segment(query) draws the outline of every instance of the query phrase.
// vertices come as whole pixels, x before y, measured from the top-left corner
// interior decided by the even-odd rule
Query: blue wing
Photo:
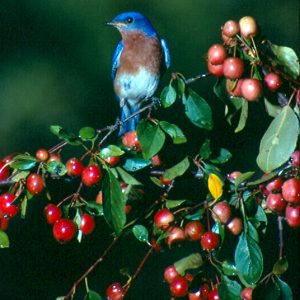
[[[120,57],[123,49],[123,45],[122,41],[120,41],[117,46],[113,55],[112,62],[112,73],[111,75],[113,80],[115,78],[117,69],[119,65],[120,61]]]
[[[167,44],[166,39],[165,41],[162,37],[161,42],[161,43],[164,53],[165,63],[167,70],[170,67],[171,61],[169,48]]]

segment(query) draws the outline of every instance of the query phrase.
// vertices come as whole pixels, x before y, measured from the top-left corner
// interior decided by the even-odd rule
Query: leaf
[[[86,202],[85,210],[91,215],[94,216],[103,216],[104,214],[103,210],[103,206],[102,205],[97,203],[93,201],[90,201]]]
[[[269,102],[267,98],[264,98],[264,102],[266,111],[267,112],[269,116],[274,117],[275,117],[280,113],[281,109],[282,108],[278,105],[275,105]]]
[[[221,243],[223,243],[225,236],[225,226],[219,222],[215,222],[215,223],[212,228],[211,230],[215,233],[219,235],[221,239]]]
[[[292,300],[293,298],[292,290],[291,289],[289,285],[278,277],[276,277],[276,281],[280,289],[280,300]]]
[[[281,258],[281,259],[277,261],[274,265],[272,270],[273,274],[278,275],[280,275],[287,271],[288,267],[288,262],[286,258]]]
[[[72,133],[69,133],[61,127],[56,125],[52,125],[51,127],[50,125],[50,131],[61,139],[66,141],[67,142],[71,145],[77,146],[82,144],[81,143],[80,139],[78,139],[78,137]]]
[[[294,50],[288,47],[275,45],[276,44],[271,44],[271,47],[274,53],[275,54],[279,64],[283,66],[285,71],[291,75],[292,77],[296,78],[300,75],[300,71],[299,60]]]
[[[262,138],[260,145],[259,154],[257,158],[257,163],[260,168],[266,173],[270,172],[279,167],[289,159],[292,153],[295,149],[299,133],[299,123],[297,118],[291,107],[285,106],[272,122]]]
[[[9,248],[9,239],[6,233],[0,229],[0,248]]]
[[[185,112],[187,116],[193,124],[199,127],[204,129],[211,130],[213,127],[212,112],[210,107],[206,101],[195,92],[191,89],[189,87],[188,92],[189,90],[189,95],[186,101],[185,106]]]
[[[222,270],[224,274],[229,276],[233,276],[237,275],[238,272],[235,265],[231,262],[225,260],[225,261],[222,262]]]
[[[271,179],[277,176],[277,172],[272,172],[267,175],[261,178],[254,181],[250,182],[247,183],[247,186],[254,186],[258,185],[257,186],[263,183],[267,182]]]
[[[139,241],[144,242],[149,244],[149,234],[147,229],[142,225],[135,225],[132,229],[132,231],[134,235]]]
[[[119,147],[115,145],[110,145],[102,149],[101,150],[99,154],[100,154],[100,157],[104,159],[113,156],[120,156],[124,154],[125,152]]]
[[[90,127],[84,127],[79,130],[79,136],[82,140],[87,141],[94,140],[92,139],[96,136],[96,132],[94,128]]]
[[[47,171],[52,174],[59,175],[57,176],[62,176],[66,174],[67,172],[66,166],[61,162],[55,161],[50,161],[46,166]]]
[[[199,154],[204,160],[209,158],[212,152],[211,153],[210,143],[210,139],[206,139],[202,145],[199,151]]]
[[[178,76],[177,77],[177,88],[180,96],[182,97],[184,95],[186,84],[185,85],[185,80],[182,78]]]
[[[188,158],[187,157],[182,160],[182,161],[170,168],[166,170],[163,176],[164,176],[164,180],[168,181],[173,179],[182,175],[186,172],[190,165]]]
[[[222,277],[222,281],[218,286],[219,299],[234,300],[240,300],[241,298],[241,293],[242,289],[240,284],[236,281],[230,279],[226,276],[224,276]]]
[[[130,171],[133,172],[138,171],[150,165],[151,165],[151,160],[147,160],[140,158],[127,158],[125,162],[123,166],[123,167],[126,171]]]
[[[18,171],[14,174],[13,175],[11,179],[13,182],[17,182],[21,180],[26,178],[30,173],[30,171],[22,171],[20,172]]]
[[[153,124],[152,122],[145,120],[141,120],[138,125],[137,127],[137,131],[138,139],[141,145],[144,158],[146,159],[150,159],[151,158],[161,150],[165,141],[165,135],[163,131],[161,129],[158,124]]]
[[[234,132],[237,133],[243,130],[246,124],[246,123],[248,116],[248,101],[244,99],[243,99],[242,103],[242,107],[239,121],[238,126],[236,128]]]
[[[59,132],[61,131],[62,127],[57,125],[51,125],[50,128],[51,133],[52,133],[57,136],[59,136]]]
[[[179,260],[174,263],[174,266],[177,271],[180,275],[184,275],[186,271],[187,270],[192,269],[196,269],[202,266],[203,265],[203,261],[202,256],[198,253],[194,253],[190,255]]]
[[[160,95],[160,99],[164,108],[170,107],[176,100],[176,91],[174,87],[171,84],[165,87],[164,87]]]
[[[259,236],[257,231],[253,224],[249,221],[246,221],[247,227],[247,235],[250,237],[258,243],[259,241]]]
[[[21,204],[21,218],[24,219],[25,219],[27,207],[27,200],[28,200],[26,196],[25,196],[22,201]]]
[[[187,141],[186,137],[178,126],[165,121],[160,121],[159,124],[164,131],[172,138],[174,144],[179,144],[186,143]]]
[[[256,172],[251,171],[243,173],[236,178],[234,184],[235,182],[235,186],[238,187],[241,183],[245,182],[252,177],[255,173]]]
[[[126,184],[131,185],[142,185],[142,183],[137,180],[132,176],[120,167],[118,167],[116,168],[122,179]]]
[[[104,178],[103,183],[103,208],[104,216],[106,221],[118,236],[121,232],[126,222],[126,216],[124,208],[125,206],[124,196],[121,190],[121,187],[119,182],[112,173],[108,167],[107,174]]]
[[[201,218],[203,215],[205,211],[203,208],[201,208],[192,214],[188,214],[184,216],[185,219],[190,220],[197,220],[201,219]]]
[[[239,240],[235,252],[235,263],[236,267],[239,272],[239,277],[241,277],[247,284],[252,285],[256,283],[260,278],[262,274],[263,270],[263,258],[261,250],[255,240],[254,240],[244,232],[239,236]]]
[[[187,201],[185,200],[172,200],[168,199],[166,202],[166,208],[170,209],[175,208],[179,206],[185,202]]]
[[[214,199],[217,199],[221,197],[223,193],[223,183],[221,179],[215,174],[214,173],[210,173],[208,177],[208,188],[210,192],[210,193]]]
[[[227,149],[223,148],[221,148],[220,151],[220,153],[218,157],[214,159],[210,159],[211,162],[215,164],[223,164],[227,162],[231,159],[232,155]]]
[[[32,168],[36,165],[36,159],[32,160],[20,160],[15,162],[11,164],[10,165],[11,168],[21,170],[28,170]]]
[[[157,177],[151,176],[150,179],[153,183],[159,187],[163,188],[164,186],[162,182]]]
[[[279,299],[280,295],[280,288],[278,284],[271,279],[269,280],[268,280],[266,284],[261,284],[257,286],[257,287],[253,289],[252,298],[254,300],[275,300]]]
[[[86,295],[85,294],[84,300],[103,300],[103,298],[96,292],[92,290],[89,290]]]

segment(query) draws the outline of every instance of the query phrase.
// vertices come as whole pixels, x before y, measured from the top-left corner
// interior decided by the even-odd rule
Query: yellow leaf
[[[221,197],[223,193],[223,184],[220,178],[215,174],[211,173],[208,178],[208,187],[210,192],[214,199],[217,199]]]

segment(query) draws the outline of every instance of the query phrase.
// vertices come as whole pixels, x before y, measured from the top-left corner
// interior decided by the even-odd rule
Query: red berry
[[[234,171],[228,175],[228,179],[232,182],[234,182],[241,174],[242,173],[238,171]]]
[[[225,59],[225,60],[223,64],[223,72],[225,77],[229,79],[236,79],[241,78],[242,75],[244,71],[244,64],[242,60],[239,58],[237,57],[233,58],[232,57]]]
[[[248,38],[252,36],[253,37],[257,34],[258,28],[256,22],[254,18],[250,16],[246,16],[242,18],[239,21],[240,32],[243,37]]]
[[[209,62],[211,61],[208,61],[207,64],[208,70],[213,76],[218,77],[224,76],[223,75],[223,64],[218,65],[214,65]]]
[[[285,201],[295,204],[300,204],[300,180],[296,178],[292,178],[285,181],[282,186],[282,195]]]
[[[289,226],[292,227],[300,227],[300,205],[293,206],[290,204],[288,204],[286,208],[285,213],[286,220]]]
[[[224,224],[228,222],[231,216],[231,208],[229,204],[227,202],[223,201],[222,202],[218,202],[213,208],[213,210],[212,217],[213,217],[215,221],[219,221],[220,223]]]
[[[122,300],[124,297],[124,292],[123,288],[121,284],[117,282],[114,283],[110,285],[109,286],[106,291],[107,300]]]
[[[228,37],[233,37],[237,34],[239,33],[240,27],[239,29],[239,25],[236,21],[232,20],[228,20],[224,25],[222,29],[222,33]]]
[[[102,191],[98,191],[100,192],[97,194],[95,202],[98,204],[102,205],[103,203],[103,195]]]
[[[233,47],[237,45],[237,40],[235,38],[229,37],[222,32],[222,35],[221,36],[224,43],[224,44],[230,46],[228,47]]]
[[[84,166],[82,162],[78,159],[74,157],[68,160],[66,164],[67,173],[69,176],[73,176],[76,177],[81,176],[82,173],[84,169]]]
[[[243,228],[243,224],[242,220],[238,217],[236,217],[232,219],[227,225],[227,227],[232,234],[234,235],[238,235],[242,232]]]
[[[88,214],[84,214],[81,216],[80,229],[84,235],[88,235],[92,233],[95,227],[95,222],[94,217]]]
[[[281,78],[277,74],[273,73],[268,73],[264,78],[264,80],[267,86],[270,91],[275,92],[282,84]]]
[[[152,247],[153,247],[155,251],[159,252],[161,250],[161,246],[158,244],[157,243],[155,238],[151,238],[151,239],[150,243]]]
[[[7,230],[10,218],[9,217],[1,216],[0,217],[0,228],[2,231],[6,231]]]
[[[6,216],[12,218],[16,216],[19,210],[19,207],[16,205],[12,204],[16,198],[15,194],[5,193],[1,195],[0,196],[0,211],[4,217]]]
[[[216,250],[214,249],[218,248],[220,241],[219,235],[211,231],[207,231],[209,232],[204,233],[201,238],[201,245],[204,250],[209,251]]]
[[[45,149],[41,149],[37,150],[36,154],[36,158],[39,160],[44,162],[48,160],[49,156],[49,152]]]
[[[210,284],[204,283],[203,283],[200,288],[200,292],[201,296],[205,297],[206,298],[208,297],[209,293],[211,290],[210,286],[208,285]]]
[[[185,226],[185,234],[188,239],[194,241],[200,240],[201,237],[204,233],[205,232],[204,227],[199,221],[189,221]]]
[[[174,221],[174,216],[171,211],[165,208],[160,210],[159,210],[155,213],[154,218],[154,225],[159,229],[166,229],[169,225],[170,223]]]
[[[267,184],[265,187],[265,189],[269,192],[279,192],[281,190],[283,183],[283,181],[281,177],[278,177],[274,179],[268,183]]]
[[[170,291],[172,295],[172,296],[177,297],[183,297],[187,295],[188,291],[188,282],[185,278],[181,277],[176,277],[170,285]]]
[[[157,166],[161,165],[161,159],[159,155],[158,154],[156,155],[151,158],[152,164],[152,166]]]
[[[185,233],[183,229],[179,227],[171,227],[173,228],[168,228],[167,231],[169,234],[165,239],[166,242],[169,247],[171,247],[173,244],[178,243],[184,240],[185,240]]]
[[[227,79],[226,82],[226,89],[229,94],[234,97],[240,97],[241,95],[241,87],[243,80],[243,79],[236,80],[238,81]]]
[[[164,278],[167,283],[170,284],[174,281],[175,278],[179,277],[179,275],[176,269],[173,265],[171,265],[167,267],[164,271]]]
[[[61,218],[62,214],[62,212],[60,208],[53,204],[48,204],[44,209],[44,214],[46,218],[48,224],[54,224],[57,220]]]
[[[241,299],[244,300],[252,300],[252,298],[253,288],[248,287],[247,289],[247,287],[243,289],[241,293]]]
[[[219,296],[218,291],[219,290],[215,289],[211,291],[208,296],[208,300],[220,300]]]
[[[77,227],[75,223],[72,220],[68,219],[61,218],[54,223],[53,229],[53,233],[54,237],[57,241],[62,243],[70,241],[73,239],[77,231]]]
[[[98,183],[99,183],[102,178],[102,173],[100,168],[96,165],[88,165],[82,172],[82,176],[81,174],[83,184],[87,186],[92,186]]]
[[[242,95],[246,100],[251,101],[258,101],[262,91],[262,86],[260,81],[256,79],[247,78],[249,79],[244,79],[241,86],[241,91]]]
[[[215,44],[211,46],[208,51],[208,61],[213,65],[218,65],[223,63],[227,56],[227,52],[225,47],[223,45],[219,44]]]
[[[0,180],[4,180],[8,178],[10,174],[9,167],[4,161],[0,161]]]
[[[297,151],[294,151],[291,157],[291,165],[293,166],[300,167],[300,152],[299,150],[295,150]]]
[[[51,153],[48,160],[47,159],[47,163],[53,162],[51,161],[61,162],[61,158],[60,154]]]
[[[120,160],[120,156],[110,156],[104,159],[104,160],[112,167],[118,164]]]
[[[287,203],[283,198],[281,193],[276,194],[272,193],[270,193],[267,197],[266,201],[267,205],[268,208],[274,212],[279,213],[279,214],[283,212],[284,211],[287,204]]]
[[[122,143],[127,147],[137,151],[141,151],[141,146],[138,140],[137,136],[137,132],[135,131],[129,131],[124,134],[122,138]]]
[[[165,180],[163,176],[160,176],[159,178],[162,184],[164,185],[168,185],[172,184],[172,180]]]
[[[27,178],[26,185],[27,189],[31,195],[36,195],[42,192],[44,188],[44,182],[42,176],[38,174],[32,173]]]

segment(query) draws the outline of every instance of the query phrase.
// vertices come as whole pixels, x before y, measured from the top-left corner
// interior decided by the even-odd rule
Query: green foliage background
[[[48,129],[50,125],[57,124],[75,132],[83,126],[99,128],[114,122],[119,110],[113,94],[110,76],[112,54],[120,36],[114,29],[105,27],[103,23],[122,11],[137,10],[148,16],[160,34],[167,39],[171,50],[172,64],[171,71],[183,72],[187,78],[206,71],[205,52],[212,43],[220,42],[220,26],[228,19],[237,19],[246,15],[255,16],[264,34],[274,43],[291,47],[299,54],[299,0],[247,0],[171,0],[132,1],[116,0],[10,0],[0,1],[0,158],[12,152],[27,151],[33,153],[40,147],[49,148],[58,142]],[[0,252],[0,299],[52,299],[67,292],[76,278],[92,263],[108,242],[101,236],[99,227],[94,235],[79,245],[74,243],[60,247],[52,237],[50,228],[43,221],[42,210],[47,201],[35,199],[30,205],[26,221],[13,220],[9,229],[11,248]],[[212,78],[193,85],[193,89],[208,100],[213,109],[215,125],[214,144],[225,147],[235,155],[230,166],[245,171],[254,168],[260,138],[270,120],[264,112],[263,104],[250,106],[250,117],[245,132],[233,136],[233,129],[224,124],[223,107],[211,92]],[[167,286],[161,283],[163,267],[175,261],[164,253],[154,257],[145,270],[144,274],[154,274],[153,278],[142,275],[132,287],[128,299],[168,299]],[[138,254],[143,255],[146,249],[135,249],[135,240],[129,238],[122,249],[116,250],[92,277],[92,288],[103,292],[106,286],[118,277],[118,267],[128,263],[134,268]],[[202,132],[196,129],[187,133],[188,139],[194,139],[197,149],[203,139]],[[180,118],[171,110],[168,114],[168,121],[175,123],[185,129],[184,118]],[[291,240],[297,236],[291,232],[289,244],[296,252],[300,242]],[[179,255],[186,249],[175,249],[173,256]],[[145,283],[149,289],[149,295],[144,294]],[[163,79],[166,84],[170,78],[168,73]],[[176,157],[176,152],[169,153],[170,159]],[[291,263],[290,274],[296,267]],[[298,254],[291,254],[296,259]]]

